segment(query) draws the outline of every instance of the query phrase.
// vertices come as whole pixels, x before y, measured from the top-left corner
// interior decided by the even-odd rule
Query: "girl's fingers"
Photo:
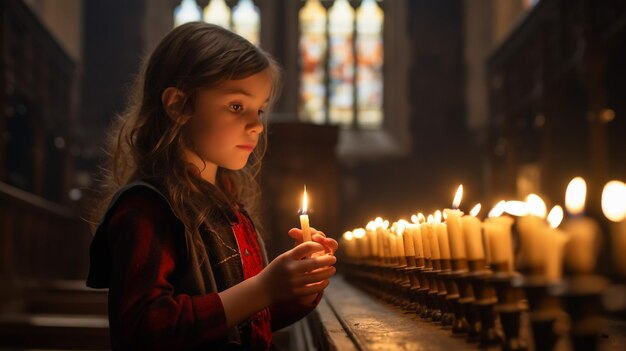
[[[294,286],[301,286],[320,282],[321,281],[326,280],[333,276],[336,272],[336,267],[328,266],[303,275],[294,279]]]
[[[315,252],[324,250],[324,246],[319,243],[312,241],[309,242],[301,243],[291,250],[291,255],[293,259],[299,260],[306,257],[310,256],[311,254]]]
[[[302,241],[302,230],[297,228],[293,228],[288,231],[288,235],[294,239]]]
[[[295,262],[296,268],[295,266],[295,271],[302,273],[314,271],[315,270],[326,266],[330,266],[336,263],[337,260],[335,256],[328,255],[321,256],[303,259]]]
[[[325,247],[326,251],[331,253],[332,254],[337,251],[338,247],[338,243],[334,240],[335,239],[324,237],[318,234],[322,232],[318,232],[317,234],[312,237],[312,240],[321,244]]]

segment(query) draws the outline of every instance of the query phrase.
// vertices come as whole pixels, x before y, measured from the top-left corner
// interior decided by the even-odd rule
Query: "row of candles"
[[[535,350],[552,349],[558,339],[555,326],[566,310],[570,317],[572,349],[597,349],[602,323],[597,323],[602,307],[597,307],[608,284],[606,279],[595,274],[595,267],[602,237],[598,223],[584,214],[586,198],[586,182],[578,176],[569,183],[565,197],[565,208],[569,215],[564,221],[564,209],[557,205],[549,211],[543,199],[532,193],[523,201],[499,201],[482,221],[479,217],[482,205],[476,204],[467,215],[459,209],[463,194],[463,187],[459,186],[451,207],[428,215],[417,213],[409,220],[399,220],[392,223],[379,217],[360,228],[344,233],[342,241],[347,269],[347,278],[365,289],[417,313],[422,317],[451,327],[453,333],[468,333],[467,341],[480,341],[482,346],[500,345],[509,350],[525,350],[524,342],[520,338],[520,313],[529,310],[531,333]],[[626,184],[618,180],[606,184],[602,196],[602,208],[605,215],[613,224],[610,238],[614,271],[620,280],[626,280],[626,197]]]
[[[411,216],[411,222],[402,219],[391,224],[379,217],[369,222],[365,228],[358,228],[343,234],[342,241],[347,257],[356,259],[413,256],[417,258],[485,260],[489,263],[507,263],[507,269],[512,272],[515,267],[532,270],[533,275],[542,275],[554,282],[562,278],[563,264],[574,273],[589,274],[594,271],[596,258],[600,244],[600,227],[592,218],[584,216],[586,193],[586,182],[577,176],[568,184],[565,199],[565,206],[570,216],[561,226],[564,216],[563,208],[557,204],[548,212],[544,200],[536,194],[531,194],[523,201],[499,201],[482,222],[478,217],[482,204],[475,205],[467,215],[459,209],[463,193],[463,185],[459,186],[451,209],[438,210],[427,217],[420,213]],[[616,272],[626,277],[626,212],[626,184],[620,181],[611,181],[605,186],[602,197],[602,206],[605,216],[614,223],[612,227],[612,256]],[[512,227],[516,217],[521,250],[516,258],[513,253]]]

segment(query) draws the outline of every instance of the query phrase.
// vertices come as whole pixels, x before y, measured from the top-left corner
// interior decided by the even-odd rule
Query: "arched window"
[[[301,68],[299,114],[301,120],[321,124],[337,124],[344,127],[362,129],[379,129],[383,123],[382,104],[382,79],[383,47],[382,36],[383,12],[376,0],[362,0],[356,9],[346,0],[336,0],[326,3],[327,9],[320,0],[307,0],[299,13],[300,27],[300,60]]]
[[[176,8],[174,12],[174,27],[187,22],[203,20],[208,23],[213,23],[233,31],[247,39],[255,45],[259,45],[260,41],[260,15],[258,7],[256,7],[252,0],[239,0],[231,9],[225,0],[210,0],[204,9],[197,5],[196,0],[183,0]]]

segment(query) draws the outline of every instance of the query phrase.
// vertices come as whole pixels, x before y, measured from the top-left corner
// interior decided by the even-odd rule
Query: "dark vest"
[[[213,211],[211,218],[217,219],[210,229],[205,226],[201,228],[202,238],[207,249],[198,257],[191,238],[185,234],[185,251],[183,255],[186,268],[180,280],[176,285],[177,293],[183,293],[191,295],[202,295],[214,292],[220,292],[244,280],[241,256],[237,241],[231,225],[238,220],[235,215],[216,206],[212,206],[206,211]],[[106,226],[111,216],[114,205],[123,193],[134,187],[145,187],[159,194],[171,209],[171,204],[166,196],[154,185],[146,181],[135,181],[121,188],[113,197],[96,229],[90,248],[90,266],[86,286],[99,289],[109,287],[111,268],[111,253],[108,248]],[[246,322],[228,331],[228,345],[223,345],[225,349],[235,347],[242,344],[241,333],[249,333],[250,323]],[[264,267],[268,262],[267,255],[263,241],[257,231],[257,238],[262,252]],[[176,217],[181,233],[185,233],[183,222],[172,211],[172,215]],[[249,217],[246,212],[242,210],[243,214]]]

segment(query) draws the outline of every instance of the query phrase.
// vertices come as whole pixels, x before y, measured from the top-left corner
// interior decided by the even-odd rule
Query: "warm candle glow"
[[[531,194],[526,197],[526,202],[528,205],[529,214],[533,215],[538,217],[545,218],[547,214],[547,207],[545,203],[541,197],[535,194]]]
[[[406,220],[402,219],[398,221],[396,225],[396,233],[400,236],[402,236],[405,230],[408,223]]]
[[[434,218],[432,214],[430,214],[429,216],[428,214],[427,223],[434,223]]]
[[[420,224],[425,222],[426,221],[426,217],[421,213],[418,213],[417,217]]]
[[[420,222],[418,216],[414,215],[411,216],[411,221],[415,224],[420,224]]]
[[[370,221],[369,223],[368,221],[368,225],[367,223],[366,229],[372,231],[376,230],[376,223],[374,221]]]
[[[306,185],[305,184],[304,189],[302,203],[302,213],[305,214],[307,213],[308,205],[308,198],[306,189]]]
[[[481,209],[481,204],[479,203],[473,207],[470,211],[470,215],[473,217],[476,217],[479,213]]]
[[[353,234],[354,237],[358,239],[362,238],[366,235],[366,231],[362,228],[356,228],[358,229],[354,229]]]
[[[382,223],[382,229],[385,230],[389,228],[389,222],[388,220],[384,220]]]
[[[354,237],[353,232],[349,231],[347,231],[342,235],[344,236],[342,236],[344,240],[348,241],[353,240]]]
[[[504,213],[504,209],[506,204],[506,201],[502,200],[501,201],[497,203],[489,213],[488,216],[490,218],[498,217],[500,216]]]
[[[527,202],[521,201],[511,200],[513,201],[506,201],[505,205],[504,206],[504,211],[509,214],[516,216],[524,216],[529,214],[529,206]]]
[[[438,210],[435,212],[434,219],[435,223],[441,223],[442,218],[442,214],[440,210]]]
[[[584,179],[580,177],[576,177],[570,181],[566,191],[565,202],[565,206],[567,210],[570,214],[575,215],[581,214],[584,211],[585,205],[587,186]]]
[[[557,205],[552,208],[547,217],[548,222],[550,226],[551,227],[555,229],[559,226],[563,219],[564,215],[562,207],[558,205]]]
[[[603,190],[601,203],[604,215],[611,221],[616,222],[622,222],[626,217],[626,183],[613,180],[606,184]]]
[[[374,223],[375,223],[377,227],[382,227],[383,225],[383,219],[380,217],[376,217],[374,221]]]
[[[458,188],[453,201],[452,208],[455,209],[459,208],[462,199],[463,193],[463,186],[461,183]]]

